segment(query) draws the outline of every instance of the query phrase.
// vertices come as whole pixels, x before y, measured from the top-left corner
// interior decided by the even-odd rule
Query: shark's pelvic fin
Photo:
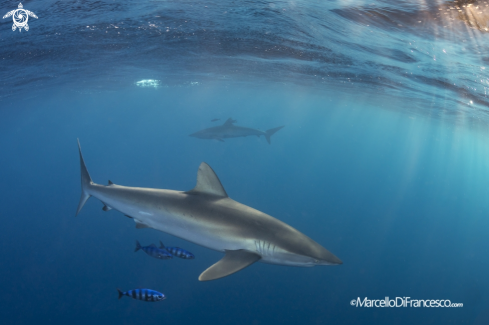
[[[201,193],[223,197],[228,197],[228,196],[216,174],[208,164],[204,162],[202,162],[198,169],[197,178],[197,183],[195,187],[191,190],[186,192],[188,194],[197,194]]]
[[[134,219],[135,223],[136,223],[136,227],[137,229],[150,228],[150,227],[136,219]]]
[[[285,126],[281,126],[279,127],[273,128],[266,131],[265,132],[265,136],[268,143],[271,144],[271,139],[270,139],[272,135],[284,127]]]
[[[199,281],[206,281],[218,279],[232,274],[256,262],[261,259],[261,256],[255,253],[243,250],[228,250],[223,258],[203,272],[199,277]]]
[[[77,138],[78,143],[80,160],[81,176],[81,185],[82,191],[80,201],[77,210],[76,214],[77,216],[86,202],[90,197],[90,194],[88,194],[88,190],[89,186],[93,184],[92,180],[89,174],[87,169],[82,155],[80,143],[78,139]]]

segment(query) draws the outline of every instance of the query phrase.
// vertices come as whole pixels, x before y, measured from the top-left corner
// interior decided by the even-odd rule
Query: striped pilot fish
[[[136,240],[136,245],[135,252],[136,252],[141,249],[147,254],[152,257],[159,259],[168,259],[172,258],[172,256],[169,252],[164,249],[157,248],[156,245],[152,244],[148,246],[141,246],[139,242],[137,241]]]
[[[165,249],[174,256],[185,259],[194,259],[195,257],[192,253],[188,251],[178,247],[165,247],[163,243],[160,240],[160,249]]]
[[[164,300],[166,298],[164,294],[154,290],[148,289],[141,289],[129,290],[125,292],[123,292],[119,289],[117,289],[119,294],[119,299],[120,299],[125,295],[131,297],[135,299],[141,300],[149,302],[155,302]]]

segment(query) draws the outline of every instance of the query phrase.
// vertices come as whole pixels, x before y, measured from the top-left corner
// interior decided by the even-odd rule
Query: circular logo
[[[14,15],[13,16],[13,20],[16,25],[20,28],[24,27],[27,24],[28,20],[28,16],[27,12],[23,9],[17,9]]]

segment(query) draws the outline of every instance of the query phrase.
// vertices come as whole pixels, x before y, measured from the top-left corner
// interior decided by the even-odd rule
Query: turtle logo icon
[[[28,21],[28,17],[30,16],[37,19],[38,18],[33,12],[23,9],[23,7],[22,3],[19,3],[18,8],[9,12],[3,16],[3,19],[7,18],[11,16],[13,17],[13,21],[12,30],[14,31],[18,28],[20,33],[23,27],[27,32],[29,29],[29,27],[27,23]]]

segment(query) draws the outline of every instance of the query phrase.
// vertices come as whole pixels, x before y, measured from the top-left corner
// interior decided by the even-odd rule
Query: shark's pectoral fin
[[[198,169],[197,178],[197,183],[195,187],[191,190],[186,192],[188,194],[205,194],[217,196],[222,197],[227,197],[227,194],[222,185],[219,179],[215,173],[209,165],[204,162],[202,162]]]
[[[149,226],[136,219],[134,219],[134,220],[136,224],[136,228],[139,229],[146,228],[150,228]]]
[[[256,262],[262,257],[258,254],[243,250],[230,250],[225,252],[225,256],[219,261],[210,267],[202,273],[199,277],[199,281],[206,281],[218,279],[232,274]]]

